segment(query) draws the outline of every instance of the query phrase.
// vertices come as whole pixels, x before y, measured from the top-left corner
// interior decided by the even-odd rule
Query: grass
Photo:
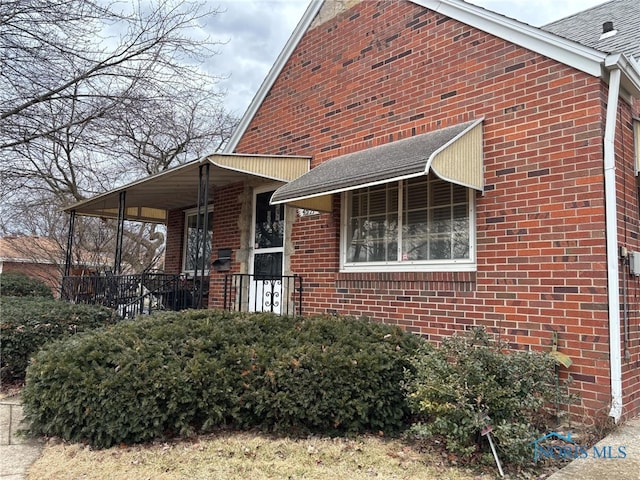
[[[114,480],[123,479],[153,479],[172,480],[219,479],[230,480],[303,479],[307,480],[336,479],[358,480],[363,479],[407,480],[414,479],[485,480],[496,477],[492,474],[484,475],[470,469],[450,466],[441,453],[421,451],[418,446],[383,437],[365,436],[354,439],[328,438],[291,439],[244,432],[225,432],[219,434],[165,443],[116,447],[98,451],[83,445],[49,441],[42,455],[29,470],[28,480],[52,479]]]

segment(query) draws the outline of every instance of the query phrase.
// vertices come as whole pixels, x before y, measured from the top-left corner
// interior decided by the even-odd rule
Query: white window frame
[[[197,207],[192,209],[186,210],[184,212],[183,244],[181,266],[183,275],[184,274],[191,277],[195,275],[195,269],[187,270],[186,268],[187,252],[188,230],[188,217],[197,215],[198,211]],[[210,270],[211,257],[205,263],[205,268],[202,275],[208,275]],[[211,204],[207,210],[207,215],[213,212],[214,208]],[[209,222],[208,228],[211,229],[211,234],[213,238],[213,222]]]
[[[402,229],[400,224],[398,228],[398,257],[401,260],[391,261],[365,262],[347,262],[348,244],[348,230],[350,222],[351,200],[353,190],[341,193],[341,218],[340,241],[340,271],[345,273],[352,272],[412,272],[416,271],[429,272],[464,272],[477,271],[476,250],[475,190],[467,188],[469,231],[469,259],[428,260],[402,260]],[[398,218],[402,221],[404,212],[403,203],[403,191],[405,179],[393,183],[398,183]]]

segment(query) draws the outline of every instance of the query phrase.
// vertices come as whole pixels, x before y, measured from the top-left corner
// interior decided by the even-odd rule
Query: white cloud
[[[243,113],[284,46],[307,7],[308,1],[298,0],[224,0],[214,3],[221,6],[222,12],[208,22],[207,27],[213,39],[229,42],[219,47],[222,54],[214,57],[213,62],[209,67],[210,73],[230,76],[226,79],[220,82],[219,86],[227,92],[226,103],[227,108],[239,115]]]

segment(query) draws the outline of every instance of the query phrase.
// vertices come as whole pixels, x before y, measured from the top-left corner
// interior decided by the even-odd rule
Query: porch
[[[101,305],[115,309],[122,318],[133,318],[142,314],[148,315],[158,311],[177,311],[187,309],[208,308],[209,278],[189,279],[182,275],[149,272],[131,275],[115,275],[108,271],[88,275],[63,277],[61,295],[62,299],[74,303]],[[270,276],[246,274],[228,274],[224,276],[223,308],[230,311],[253,312],[267,312],[285,315],[302,315],[303,287],[302,277],[297,275],[283,276]]]
[[[72,302],[99,304],[113,308],[126,318],[161,310],[180,310],[188,308],[221,308],[244,311],[268,311],[290,315],[300,315],[302,300],[302,279],[290,271],[286,258],[284,240],[285,221],[284,206],[269,207],[269,200],[274,189],[307,172],[309,168],[309,158],[303,157],[216,154],[151,176],[70,206],[64,209],[70,216],[66,262],[62,285],[62,298]],[[74,223],[79,216],[96,217],[115,220],[117,225],[113,266],[110,270],[82,276],[73,276]],[[162,273],[150,272],[122,274],[132,266],[123,265],[124,237],[129,228],[124,222],[139,222],[160,224],[165,226],[167,246]]]

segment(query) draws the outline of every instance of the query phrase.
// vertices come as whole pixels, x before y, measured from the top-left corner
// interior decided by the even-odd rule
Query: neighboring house
[[[60,284],[62,271],[60,267],[64,260],[64,250],[54,241],[45,237],[22,236],[12,236],[8,237],[0,237],[0,273],[16,272],[41,281],[50,287],[54,296],[59,296]]]
[[[167,224],[166,270],[210,278],[208,306],[222,307],[247,284],[229,289],[231,274],[247,273],[266,283],[250,282],[251,309],[263,309],[255,299],[275,294],[265,281],[284,274],[302,278],[302,314],[356,314],[395,324],[435,341],[473,326],[483,326],[516,348],[551,351],[557,333],[557,350],[573,360],[571,367],[559,367],[583,400],[571,410],[577,416],[611,416],[617,419],[640,413],[640,185],[638,181],[640,124],[640,1],[618,0],[539,29],[459,0],[345,1],[312,2],[248,109],[224,154],[213,155],[68,207],[71,213]],[[301,288],[277,286],[282,304],[296,300]]]
[[[54,296],[59,297],[63,270],[65,265],[65,249],[55,239],[37,236],[9,236],[0,238],[0,273],[13,272],[23,273],[27,276],[41,281],[50,287]],[[106,263],[103,255],[96,255],[83,249],[77,251],[70,273],[78,275],[102,269]]]

